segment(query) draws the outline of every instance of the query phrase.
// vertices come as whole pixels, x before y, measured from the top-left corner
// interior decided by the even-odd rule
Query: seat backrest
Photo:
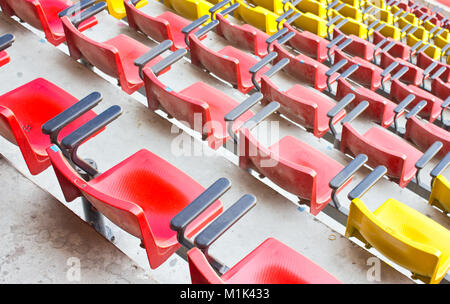
[[[288,44],[292,46],[295,49],[308,56],[318,60],[322,60],[327,57],[326,46],[329,42],[323,38],[320,37],[308,31],[301,32],[292,27],[290,24],[284,23],[284,27],[288,28],[290,32],[294,32],[296,34],[289,40]],[[323,49],[322,53],[319,52]]]
[[[432,75],[440,69],[440,68],[444,67],[447,69],[438,77],[441,79],[445,82],[450,82],[450,65],[442,62],[436,61],[435,61],[426,54],[423,52],[421,52],[417,54],[416,59],[417,59],[416,64],[419,68],[425,69],[431,64],[434,62],[438,63],[436,67],[431,71],[430,70],[430,75]]]
[[[194,130],[206,135],[206,130],[205,125],[211,121],[211,117],[208,104],[204,102],[179,93],[174,91],[169,87],[163,84],[153,72],[149,69],[144,69],[144,79],[149,108],[154,111],[162,107],[166,112],[180,121],[187,123],[189,127],[194,128],[201,127],[201,130]],[[201,119],[201,126],[198,122],[199,117],[195,115],[199,115]]]
[[[188,260],[191,279],[192,284],[223,284],[225,283],[217,274],[214,270],[209,263],[207,259],[201,250],[195,247],[189,250],[187,254]]]
[[[256,8],[251,7],[243,1],[239,0],[235,1],[241,5],[236,9],[236,14],[246,23],[250,24],[263,31],[270,35],[277,31],[276,24],[275,20],[279,17],[276,14],[262,7],[254,7]]]
[[[311,99],[306,96],[294,96],[280,90],[267,76],[263,75],[261,78],[261,92],[264,97],[264,103],[270,103],[271,101],[275,101],[279,102],[281,106],[278,111],[289,118],[298,123],[309,130],[313,130],[315,136],[318,136],[318,105]],[[306,89],[305,87],[300,87]]]
[[[450,182],[442,175],[438,175],[433,182],[433,186],[431,194],[428,202],[432,205],[436,205],[446,213],[450,213]]]
[[[191,55],[191,60],[192,64],[202,67],[214,74],[220,78],[234,85],[236,85],[241,82],[239,70],[239,61],[235,58],[231,58],[225,55],[223,55],[205,46],[195,34],[196,33],[189,34],[189,43]]]
[[[256,167],[258,172],[266,176],[272,181],[287,191],[307,201],[315,201],[316,191],[316,177],[317,173],[312,169],[283,159],[277,153],[266,148],[251,134],[251,130],[243,126],[239,131],[239,166],[244,169],[249,168]]]
[[[350,123],[345,123],[342,128],[342,133],[341,137],[340,150],[344,153],[349,153],[352,155],[365,154],[368,156],[368,160],[367,164],[373,168],[377,167],[379,165],[385,165],[388,170],[388,175],[399,178],[403,177],[405,168],[406,156],[403,152],[383,148],[378,144],[365,137],[352,127]],[[382,137],[379,141],[383,141]]]
[[[38,0],[0,0],[0,3],[2,3],[2,8],[8,6],[12,11],[15,15],[35,28],[43,30],[43,26],[42,21],[47,22],[45,18],[45,14],[42,13],[42,8]]]
[[[196,20],[204,15],[209,14],[208,10],[214,5],[204,0],[164,0],[165,5],[172,8],[177,12],[182,15],[182,16],[191,20]]]
[[[450,132],[431,123],[424,122],[420,121],[421,120],[414,116],[408,119],[406,124],[405,133],[405,139],[409,139],[423,151],[427,150],[428,148],[432,146],[434,142],[438,141],[442,142],[443,146],[439,151],[437,155],[441,157],[445,156],[450,150]]]
[[[93,65],[112,77],[119,78],[119,69],[123,69],[120,64],[120,58],[116,48],[107,44],[94,41],[81,33],[72,23],[68,17],[64,16],[62,19],[64,29],[67,43],[71,57],[77,60],[83,58]]]
[[[431,252],[426,248],[422,247],[420,243],[415,242],[406,237],[395,232],[380,221],[377,218],[364,204],[360,199],[357,198],[351,201],[345,236],[348,237],[356,237],[362,241],[369,244],[375,248],[381,253],[390,259],[412,271],[412,272],[430,276],[431,277],[439,259],[436,252]],[[396,215],[401,219],[401,214]]]
[[[254,52],[256,48],[256,41],[257,37],[256,33],[256,29],[251,29],[247,27],[232,23],[226,18],[220,14],[217,14],[216,17],[219,22],[218,26],[216,28],[216,33],[224,38],[232,44],[244,49]]]
[[[156,17],[151,16],[147,14],[140,10],[128,1],[124,2],[128,22],[129,26],[135,30],[139,30],[153,39],[159,42],[161,42],[167,39],[173,40],[170,30],[169,21]]]
[[[288,52],[284,47],[276,43],[273,46],[273,50],[278,53],[278,56],[274,59],[273,64],[275,64],[284,58],[287,58],[291,61],[282,69],[286,72],[297,79],[310,85],[315,87],[316,81],[316,75],[318,67],[320,63],[311,58],[305,56],[304,60],[299,60]]]
[[[319,17],[311,13],[307,12],[305,12],[298,18],[293,22],[293,24],[306,31],[308,31],[317,35],[320,37],[326,37],[327,33],[327,28],[326,24],[327,24],[326,20],[322,19]]]

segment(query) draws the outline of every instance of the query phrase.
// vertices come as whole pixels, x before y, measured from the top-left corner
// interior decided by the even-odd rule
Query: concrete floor
[[[96,113],[115,103],[123,108],[124,114],[105,131],[80,149],[82,156],[96,159],[102,172],[140,149],[145,148],[164,158],[191,176],[206,187],[222,175],[232,180],[234,186],[224,197],[225,204],[229,205],[245,193],[254,193],[258,199],[258,205],[214,245],[210,252],[231,266],[268,237],[277,238],[306,256],[346,283],[373,283],[367,279],[369,257],[380,256],[374,249],[368,251],[342,236],[344,227],[323,214],[317,217],[310,215],[306,209],[295,204],[296,199],[266,180],[260,181],[237,167],[237,158],[225,148],[214,152],[194,134],[173,119],[167,119],[163,113],[154,113],[147,108],[145,97],[138,93],[129,96],[115,86],[115,82],[96,70],[92,71],[68,57],[66,45],[56,48],[46,42],[41,32],[32,29],[0,14],[0,32],[10,32],[16,35],[16,42],[9,52],[13,60],[0,72],[1,94],[38,77],[43,77],[55,83],[76,97],[81,98],[94,90],[101,92],[104,98]],[[114,245],[131,258],[132,262],[118,250],[113,254],[124,258],[123,267],[133,269],[133,262],[141,268],[126,273],[125,278],[136,283],[134,272],[143,272],[150,282],[156,281],[164,283],[189,283],[187,263],[176,254],[157,270],[149,270],[144,250],[139,247],[139,241],[108,223],[116,237]],[[38,206],[48,200],[55,202],[49,195],[56,198],[76,214],[82,216],[80,202],[65,204],[51,168],[38,176],[30,175],[17,148],[0,137],[0,152],[8,162],[35,184],[28,185],[34,192],[41,193],[42,197]],[[369,192],[365,200],[372,211],[388,197],[396,197],[449,228],[448,219],[411,191],[386,180],[382,180],[373,191]],[[245,96],[208,74],[194,67],[184,60],[175,65],[174,69],[160,78],[177,90],[182,89],[196,78],[220,89],[237,100],[243,100]],[[122,22],[114,19],[104,12],[99,15],[99,25],[86,32],[89,36],[102,42],[120,33],[124,33],[152,47],[155,43],[132,31]],[[292,134],[344,164],[351,160],[336,150],[326,141],[317,139],[286,120],[275,115],[269,119],[280,121],[281,136]],[[2,239],[12,239],[7,254],[21,247],[15,231],[27,230],[19,215],[15,220],[11,215],[10,222],[2,228]],[[381,283],[410,283],[407,271],[398,267],[394,268],[381,261]],[[0,175],[2,183],[17,202],[24,204],[21,214],[25,217],[30,213],[26,206],[29,198],[27,191],[21,191],[17,194],[15,181],[9,184],[9,174],[14,175],[10,167],[7,175]],[[50,245],[40,247],[44,254],[37,258],[44,266],[49,256],[69,254],[76,251],[73,247],[63,248],[61,253]],[[12,263],[0,262],[1,270],[9,264],[21,268],[34,258],[32,243],[24,250],[20,249],[22,259]],[[180,138],[191,144],[193,151],[202,152],[193,155],[179,154],[173,148]],[[91,278],[85,282],[114,282],[109,274],[91,267]],[[55,266],[59,275],[47,274],[51,280],[58,281],[67,268],[65,260]],[[339,196],[344,202],[347,192],[368,173],[368,169],[363,169],[348,188]],[[86,231],[92,231],[83,235],[87,242],[93,242],[101,236],[84,224]],[[152,1],[143,9],[154,12],[166,10],[161,4]],[[4,282],[19,282],[24,277],[10,272]],[[110,251],[97,250],[96,256],[109,262]],[[221,43],[215,35],[208,35],[208,44]],[[35,217],[41,226],[46,224],[46,217]],[[10,229],[15,225],[19,225],[19,230]],[[187,131],[182,134],[178,128]],[[184,77],[172,77],[180,74]],[[3,161],[2,166],[9,167]],[[15,212],[7,209],[6,213]]]

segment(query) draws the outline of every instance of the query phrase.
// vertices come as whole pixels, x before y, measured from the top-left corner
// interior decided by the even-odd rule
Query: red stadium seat
[[[236,2],[229,7],[218,13],[214,16],[219,23],[216,28],[216,33],[224,38],[232,44],[250,52],[259,57],[264,57],[267,53],[267,48],[266,39],[270,36],[254,26],[247,24],[238,25],[231,22],[226,16],[238,8],[240,4]],[[229,1],[223,1],[209,10],[213,14],[225,5],[229,3]]]
[[[190,269],[192,284],[221,284],[225,283],[232,284],[337,284],[341,283],[329,273],[313,262],[286,245],[275,239],[269,238],[250,253],[224,274],[220,277],[212,268],[204,254],[200,249],[196,248],[191,249],[188,253],[188,260]]]
[[[9,141],[19,146],[20,149],[31,174],[35,175],[40,173],[46,169],[50,164],[46,149],[51,143],[49,138],[41,132],[41,126],[49,120],[77,103],[77,99],[60,88],[44,79],[39,78],[1,96],[0,97],[0,134]],[[58,137],[59,140],[76,129],[95,115],[92,111],[87,111],[84,115],[72,122],[68,121],[63,127]],[[81,103],[97,104],[101,99],[101,95],[97,93],[84,98]]]
[[[84,197],[101,213],[122,229],[141,240],[146,250],[150,266],[154,269],[159,266],[177,250],[181,247],[177,239],[177,233],[170,228],[170,222],[175,215],[182,210],[203,193],[205,189],[193,179],[163,159],[146,150],[141,150],[105,172],[101,173],[78,157],[76,151],[82,142],[91,134],[97,130],[104,127],[120,115],[121,109],[117,106],[113,106],[108,109],[62,139],[61,144],[61,149],[54,145],[46,149],[66,200],[70,202],[79,197]],[[221,212],[222,208],[222,202],[214,200],[208,208],[192,221],[186,230],[187,237],[191,237]],[[71,165],[64,155],[69,155],[72,162],[88,174],[92,178],[87,182]],[[224,185],[229,188],[229,180]]]
[[[416,64],[419,68],[425,69],[430,66],[433,62],[437,62],[437,64],[435,68],[431,71],[430,70],[430,74],[433,74],[443,67],[445,67],[445,71],[438,77],[441,79],[445,82],[448,83],[450,82],[450,65],[446,64],[447,63],[439,62],[435,61],[423,52],[421,52],[417,54],[416,59],[417,59]]]
[[[343,124],[340,142],[340,150],[351,155],[365,154],[368,158],[367,164],[373,168],[383,164],[387,169],[387,176],[399,184],[400,187],[405,187],[418,173],[418,169],[423,168],[424,164],[419,165],[419,161],[426,163],[438,152],[442,145],[433,145],[424,153],[423,153],[400,137],[386,130],[376,126],[371,128],[362,135],[348,122]]]
[[[400,71],[404,65],[408,67],[407,72],[402,75],[399,79],[400,80],[405,83],[414,85],[418,86],[422,83],[425,76],[424,74],[424,70],[409,62],[400,58],[396,58],[386,52],[382,52],[380,55],[380,67],[384,69],[386,68],[394,62],[398,63],[397,67],[392,70],[392,73],[396,73]]]
[[[192,22],[191,21],[169,11],[165,12],[158,16],[151,16],[138,9],[132,1],[124,1],[125,8],[127,16],[128,25],[136,31],[140,31],[155,40],[161,42],[167,39],[173,41],[172,51],[182,48],[187,48],[186,44],[184,40],[184,35],[180,30]],[[133,1],[137,3],[140,1]]]
[[[0,0],[0,6],[5,14],[11,16],[15,15],[23,21],[38,29],[43,30],[48,41],[52,44],[56,46],[65,41],[65,36],[61,20],[58,14],[65,13],[71,16],[81,10],[90,6],[96,2],[93,0],[86,0],[75,3],[69,0]],[[97,19],[93,17],[87,19],[78,25],[78,31],[83,31],[97,24]]]
[[[67,44],[71,55],[75,60],[84,59],[90,64],[96,67],[108,75],[117,79],[123,91],[129,94],[133,93],[144,85],[142,80],[139,75],[138,69],[134,64],[134,60],[151,50],[147,46],[127,36],[122,34],[104,42],[98,42],[91,39],[81,33],[77,28],[77,23],[85,19],[102,11],[107,6],[103,1],[93,6],[71,20],[68,16],[62,17],[63,26],[66,34]],[[161,60],[161,57],[156,57],[147,64],[150,66]]]
[[[369,118],[380,124],[381,126],[386,127],[390,126],[394,121],[395,114],[394,111],[397,105],[387,98],[365,87],[358,85],[350,80],[346,79],[348,72],[352,72],[352,67],[358,67],[354,65],[340,75],[346,76],[337,78],[337,84],[336,99],[341,99],[349,94],[353,94],[355,97],[350,107],[355,107],[364,101],[368,101],[369,106],[365,114],[369,116]]]
[[[430,77],[431,81],[431,93],[443,100],[445,100],[449,95],[450,97],[450,84],[448,83],[444,83],[441,78],[438,77],[447,69],[443,67]]]
[[[255,87],[252,81],[252,76],[249,72],[249,68],[258,62],[258,59],[243,51],[231,46],[227,46],[219,51],[215,51],[205,46],[199,38],[215,27],[220,23],[217,19],[210,22],[210,23],[194,33],[190,33],[194,28],[195,23],[184,30],[184,34],[188,35],[190,53],[191,55],[191,63],[207,70],[222,79],[230,83],[243,93],[247,93]],[[256,77],[256,81],[259,82],[260,75],[265,71],[260,71]],[[203,22],[195,24],[198,26]]]
[[[321,137],[327,133],[330,129],[330,119],[327,115],[330,110],[337,105],[331,98],[307,88],[299,84],[296,84],[286,91],[281,90],[270,78],[287,64],[290,59],[284,58],[275,65],[261,77],[261,86],[256,87],[264,96],[260,103],[267,106],[271,101],[276,101],[280,103],[280,109],[277,111],[290,119],[298,123],[310,131],[317,137]],[[341,110],[333,119],[332,124],[334,124],[341,120],[345,114],[345,110]],[[263,57],[262,62],[267,60]],[[351,93],[350,95],[354,97]]]
[[[15,39],[15,37],[11,34],[7,34],[0,36],[0,67],[10,62],[10,58],[9,54],[5,51],[7,48],[11,46]]]
[[[450,132],[447,131],[429,122],[422,121],[415,116],[408,113],[404,137],[412,142],[423,151],[428,149],[437,141],[441,142],[443,146],[438,154],[440,157],[444,157],[448,153],[450,152]]]
[[[388,44],[393,43],[393,45],[387,52],[395,58],[400,58],[406,60],[410,57],[410,48],[408,45],[394,39],[390,37],[386,37],[376,31],[374,31],[373,36],[373,44],[376,45],[381,44],[380,48],[384,45]]]
[[[227,133],[227,129],[224,116],[239,104],[237,101],[218,90],[200,81],[193,84],[179,92],[175,92],[168,86],[162,83],[158,78],[161,69],[165,69],[178,60],[186,53],[186,49],[180,49],[153,67],[144,69],[143,74],[148,102],[149,108],[153,110],[162,109],[171,116],[183,122],[187,122],[189,126],[202,134],[203,139],[207,140],[211,148],[217,149],[225,143],[230,138]],[[242,119],[237,121],[233,126],[233,130],[237,130],[244,120],[249,118],[253,115],[250,110]],[[152,50],[153,56],[157,55],[157,52],[161,53],[170,48],[171,43],[168,39],[159,46],[164,44],[165,49],[156,50]],[[145,62],[137,63],[142,66]]]
[[[427,119],[432,122],[438,118],[441,112],[441,106],[443,102],[440,98],[437,97],[425,90],[420,88],[413,85],[408,85],[403,83],[396,78],[391,84],[390,95],[390,99],[397,103],[404,99],[408,95],[412,94],[416,95],[414,101],[409,105],[408,109],[410,109],[417,105],[420,101],[424,100],[428,103],[422,111],[421,110],[420,116]]]
[[[253,169],[287,191],[299,197],[299,203],[309,205],[311,214],[316,215],[331,202],[334,191],[329,185],[331,180],[343,172],[351,171],[335,191],[339,191],[349,183],[355,171],[365,163],[360,160],[352,163],[345,167],[333,159],[303,142],[291,136],[286,136],[269,147],[264,147],[250,131],[255,127],[266,117],[278,109],[280,105],[278,102],[272,102],[261,111],[243,124],[239,131],[239,166],[243,169]],[[232,121],[240,115],[234,111],[225,119]]]

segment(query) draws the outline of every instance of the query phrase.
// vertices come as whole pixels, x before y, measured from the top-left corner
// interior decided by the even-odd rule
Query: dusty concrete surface
[[[0,283],[157,283],[156,279],[129,258],[53,197],[38,187],[8,164],[4,158],[0,158],[0,178],[2,185],[2,196],[0,200],[2,207],[2,217],[0,223]]]
[[[178,121],[165,118],[164,114],[155,114],[146,107],[145,97],[137,93],[132,96],[127,95],[116,86],[102,78],[97,70],[93,71],[76,62],[60,50],[68,52],[64,44],[58,49],[46,43],[41,32],[31,32],[21,24],[0,14],[0,28],[2,32],[13,32],[16,36],[16,42],[9,52],[14,60],[0,72],[1,94],[38,77],[43,77],[53,82],[80,99],[95,89],[103,94],[104,100],[98,108],[97,113],[114,103],[124,108],[124,114],[103,133],[82,147],[80,155],[97,160],[103,172],[140,149],[145,148],[164,158],[191,176],[206,187],[216,179],[223,176],[232,179],[233,186],[223,199],[227,206],[238,199],[243,193],[254,193],[258,199],[258,205],[215,244],[212,253],[231,266],[268,237],[274,237],[284,242],[309,258],[346,283],[373,283],[366,278],[371,267],[369,259],[378,254],[373,250],[369,252],[342,236],[343,228],[324,215],[314,218],[306,208],[295,206],[296,198],[267,186],[270,182],[258,180],[236,166],[237,158],[224,149],[214,152],[198,139],[198,134],[186,133],[180,134]],[[386,198],[393,195],[448,227],[448,219],[415,194],[388,181],[382,180],[377,188],[368,195],[369,208],[374,209]],[[244,96],[229,86],[194,67],[186,60],[178,63],[172,74],[162,75],[161,80],[170,82],[171,86],[178,90],[187,86],[187,80],[199,79],[219,89],[238,100],[243,100]],[[30,176],[17,147],[0,138],[0,151],[11,164],[35,183],[63,202],[61,193],[51,168],[38,176]],[[155,43],[132,31],[122,22],[114,19],[104,12],[99,17],[99,25],[85,33],[93,38],[104,41],[120,33],[124,33],[152,47]],[[278,116],[269,118],[280,121],[281,135],[292,134],[345,165],[350,159],[336,150],[327,142],[316,138]],[[163,283],[189,283],[187,263],[175,254],[169,261],[155,271],[149,271],[154,278]],[[145,253],[139,246],[139,241],[108,223],[116,237],[115,245],[129,256],[142,268],[149,269]],[[410,283],[407,270],[390,267],[387,263],[381,261],[381,283]],[[183,136],[191,145],[192,150],[203,152],[198,155],[174,153],[174,145]],[[343,201],[350,189],[369,171],[365,168],[341,195]],[[79,200],[66,206],[82,217],[80,205]],[[152,1],[146,9],[167,10],[159,3]],[[15,199],[26,201],[21,194]],[[210,39],[216,39],[214,35],[208,35]],[[98,236],[90,227],[92,234]],[[89,234],[82,237],[90,238]]]

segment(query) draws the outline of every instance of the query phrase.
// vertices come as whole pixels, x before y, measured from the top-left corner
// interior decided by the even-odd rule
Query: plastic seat
[[[419,52],[416,57],[416,65],[424,70],[434,62],[438,62],[435,68],[431,71],[430,70],[430,74],[432,74],[436,73],[439,69],[444,68],[445,68],[444,72],[438,77],[443,80],[443,82],[447,83],[450,82],[450,65],[442,62],[435,61],[426,54],[423,52]]]
[[[347,64],[343,66],[340,70],[341,74],[345,70],[349,68],[353,65],[359,65],[359,68],[349,77],[354,81],[360,84],[373,90],[378,89],[381,85],[382,78],[381,74],[383,71],[383,69],[370,62],[367,61],[359,57],[351,57],[347,55],[340,49],[336,49],[334,53],[334,62],[338,62],[343,59],[347,59]],[[390,75],[386,76],[386,80],[390,78]]]
[[[371,61],[373,58],[375,45],[368,41],[357,36],[349,34],[347,38],[351,38],[352,42],[345,47],[345,52],[353,56],[359,57],[367,61]],[[333,32],[333,37],[337,37],[341,35],[346,35],[336,28],[334,28]]]
[[[241,128],[240,135],[244,142],[241,142],[241,146],[245,147],[245,152],[241,149],[239,160],[239,164],[242,169],[252,168],[256,168],[258,172],[272,181],[285,190],[299,197],[300,202],[310,206],[310,211],[313,215],[317,215],[331,200],[332,189],[328,185],[332,178],[338,174],[344,167],[333,159],[303,142],[291,136],[285,136],[278,142],[267,148],[263,147],[257,140],[247,128]],[[271,167],[264,164],[273,164]],[[327,167],[322,165],[327,163]]]
[[[405,65],[409,69],[398,79],[407,84],[411,84],[415,86],[419,86],[422,82],[424,77],[423,69],[420,68],[413,64],[408,61],[404,60],[400,58],[396,58],[386,52],[382,52],[380,56],[380,67],[384,69],[388,68],[392,63],[397,62],[398,64],[391,72],[392,75],[400,71]]]
[[[269,36],[264,32],[248,24],[238,25],[233,23],[221,14],[216,14],[216,17],[219,23],[216,29],[216,33],[224,38],[232,44],[239,46],[239,47],[250,51],[254,54],[259,57],[264,57],[267,53],[267,46],[265,41]]]
[[[447,229],[415,210],[393,199],[389,199],[385,203],[372,213],[359,198],[355,198],[351,202],[345,237],[355,237],[368,246],[372,246],[391,260],[412,272],[415,279],[419,279],[427,283],[439,283],[450,268],[450,233]]]
[[[127,16],[127,13],[125,7],[129,2],[128,1],[120,0],[106,0],[108,11],[110,15],[117,19],[121,19]],[[140,8],[148,4],[148,0],[140,0],[135,4],[136,8]]]
[[[295,35],[288,43],[290,46],[297,50],[301,53],[306,55],[322,63],[328,58],[327,55],[328,50],[326,47],[329,43],[329,41],[319,36],[307,31],[300,32],[291,25],[284,22],[283,25],[285,27],[291,32],[295,33]],[[334,49],[331,52],[332,55],[334,53]]]
[[[245,22],[254,26],[269,35],[271,35],[277,32],[277,24],[276,20],[278,17],[278,15],[271,11],[260,6],[252,7],[243,1],[241,0],[236,0],[234,1],[240,4],[239,8],[236,11],[235,16]]]
[[[301,85],[296,84],[286,91],[282,91],[270,78],[287,64],[287,59],[284,59],[274,66],[268,71],[269,75],[263,74],[261,78],[261,86],[257,88],[264,96],[260,103],[267,105],[274,100],[280,104],[279,113],[300,124],[308,130],[313,132],[316,137],[321,137],[330,130],[329,123],[330,119],[327,114],[336,104],[328,98],[312,90],[308,89]],[[342,119],[345,114],[345,110],[340,110],[333,118],[332,123],[334,124]],[[267,61],[264,57],[262,60]]]
[[[11,34],[6,34],[1,36],[0,37],[0,67],[10,62],[10,57],[8,53],[5,50],[11,46],[15,39],[15,37]]]
[[[124,2],[126,13],[127,11],[127,17],[128,25],[136,31],[140,31],[155,40],[161,42],[168,39],[173,42],[172,51],[182,48],[187,48],[186,44],[184,40],[184,35],[180,30],[192,22],[169,11],[155,17],[147,14],[141,11],[135,6],[131,2]]]
[[[429,204],[437,207],[446,213],[450,213],[450,183],[443,175],[439,175],[434,179],[431,194],[429,200]]]
[[[205,15],[209,14],[208,10],[214,6],[207,1],[203,0],[164,0],[164,4],[168,7],[172,9],[184,17],[190,20],[195,20]]]
[[[406,60],[410,58],[410,47],[400,41],[395,40],[390,37],[385,37],[378,32],[379,31],[374,31],[373,36],[373,44],[377,45],[379,43],[385,39],[385,44],[389,44],[394,43],[394,45],[388,50],[386,52],[395,58],[400,58],[404,60]]]
[[[207,70],[213,74],[237,87],[239,91],[246,93],[253,89],[254,85],[252,81],[252,76],[248,69],[258,62],[258,59],[253,56],[231,46],[227,46],[217,52],[203,45],[197,34],[193,33],[188,36],[192,63]],[[260,82],[260,75],[265,72],[268,68],[265,68],[256,75],[256,81]],[[215,20],[210,23],[210,25],[217,25],[219,22]]]
[[[431,85],[431,93],[435,95],[437,97],[443,100],[445,100],[449,95],[450,97],[450,84],[446,83],[445,83],[439,78],[437,77],[433,79]]]
[[[223,116],[237,106],[239,103],[220,91],[202,82],[197,82],[178,92],[173,91],[170,87],[164,84],[158,79],[159,71],[155,71],[151,68],[144,68],[143,74],[148,102],[148,107],[154,111],[160,108],[173,117],[188,124],[188,126],[194,129],[202,134],[203,139],[207,139],[210,147],[217,150],[222,145],[230,138],[227,132],[227,126]],[[165,68],[169,66],[181,58],[187,52],[183,48],[174,53],[174,58],[167,57],[168,59],[161,62],[161,65]],[[233,124],[233,130],[237,130],[245,119],[249,118],[253,115],[250,111]],[[166,49],[170,47],[168,43]],[[165,52],[163,48],[160,52]]]
[[[363,154],[367,155],[369,159],[367,164],[372,167],[380,165],[386,166],[388,171],[387,175],[392,179],[398,183],[401,188],[405,187],[415,175],[417,170],[415,166],[416,162],[422,157],[423,153],[418,150],[407,142],[386,130],[379,127],[372,127],[362,135],[357,131],[348,123],[343,125],[341,142],[340,147],[340,151],[354,155]]]
[[[170,227],[170,220],[180,211],[204,191],[203,187],[190,177],[163,159],[146,150],[141,150],[110,169],[87,182],[71,167],[59,149],[54,145],[47,149],[51,162],[59,181],[66,200],[70,202],[83,195],[100,212],[122,229],[134,236],[142,240],[147,252],[149,263],[152,269],[156,268],[164,262],[177,250],[181,247],[177,240],[177,235]],[[222,203],[218,201],[191,224],[185,233],[191,237],[222,211]]]
[[[151,50],[147,46],[123,34],[117,36],[104,42],[98,42],[91,39],[79,32],[68,17],[64,16],[62,20],[66,34],[68,47],[70,52],[70,56],[76,60],[81,59],[85,60],[105,73],[117,79],[124,92],[131,94],[143,86],[144,84],[139,75],[139,70],[134,64],[134,60]],[[157,57],[147,64],[150,66],[161,60],[161,57]]]
[[[269,238],[256,248],[224,274],[219,277],[210,265],[206,257],[200,249],[196,248],[191,249],[188,253],[188,260],[190,269],[191,279],[193,284],[221,284],[225,283],[232,284],[339,284],[341,282],[319,266],[310,260],[286,245],[275,239]]]
[[[347,95],[351,93],[355,95],[355,98],[352,103],[352,106],[356,106],[363,101],[369,101],[369,106],[365,113],[376,122],[380,124],[381,126],[386,127],[390,126],[394,121],[395,114],[394,110],[397,105],[389,99],[384,97],[369,89],[361,86],[353,86],[350,82],[343,78],[339,78],[337,82],[338,83],[336,95],[336,98],[340,99]]]
[[[415,98],[408,107],[408,109],[412,108],[417,105],[420,101],[424,100],[428,103],[423,109],[420,114],[420,116],[427,119],[432,122],[440,115],[441,111],[441,105],[443,102],[441,99],[426,91],[413,85],[407,85],[403,83],[396,78],[391,84],[390,95],[390,99],[398,103],[411,94],[415,94]]]
[[[75,3],[69,0],[0,0],[0,6],[5,14],[12,16],[14,15],[36,28],[44,31],[47,41],[56,46],[65,41],[65,36],[61,20],[58,15],[62,11],[67,9],[70,7],[75,5]],[[92,17],[81,23],[78,27],[79,31],[83,31],[97,24],[98,23],[96,18]]]
[[[327,89],[327,78],[330,84],[335,82],[339,75],[338,73],[334,73],[328,78],[326,74],[330,69],[329,67],[303,54],[299,54],[295,56],[278,43],[273,43],[273,51],[278,54],[273,63],[275,64],[285,58],[289,58],[289,64],[285,66],[283,70],[296,79],[311,86],[320,91]]]
[[[54,117],[75,104],[79,100],[74,97],[57,86],[42,78],[38,78],[12,91],[0,96],[0,134],[10,142],[19,146],[25,161],[31,174],[35,175],[40,173],[46,169],[50,164],[46,149],[51,143],[49,137],[41,132],[41,126]],[[62,129],[58,137],[60,139],[76,129],[90,119],[96,114],[90,111],[85,114]]]
[[[405,139],[410,140],[423,151],[427,150],[430,147],[437,141],[441,142],[443,145],[438,154],[438,155],[442,157],[446,155],[450,150],[450,132],[447,131],[429,122],[423,122],[418,118],[414,116],[407,119],[405,130]]]

